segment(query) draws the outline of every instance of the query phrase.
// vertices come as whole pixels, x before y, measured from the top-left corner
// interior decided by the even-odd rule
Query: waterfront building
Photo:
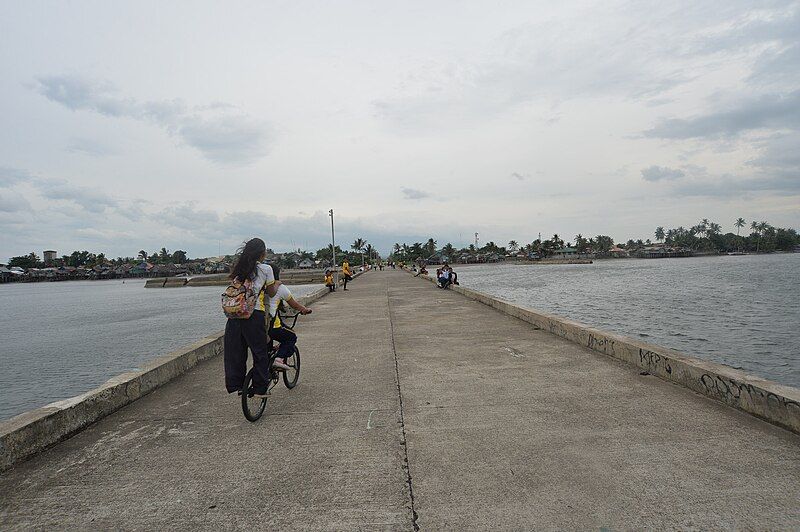
[[[57,251],[53,250],[46,250],[44,251],[43,252],[43,259],[45,263],[46,264],[50,264],[57,259]]]
[[[624,249],[614,246],[616,247],[612,247],[609,251],[610,256],[614,258],[624,258],[629,256],[629,253]]]
[[[572,247],[567,247],[553,251],[553,257],[560,258],[574,258],[577,254],[577,249]]]

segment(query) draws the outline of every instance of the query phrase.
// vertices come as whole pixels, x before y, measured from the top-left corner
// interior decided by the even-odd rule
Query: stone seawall
[[[453,285],[451,290],[531,324],[536,327],[596,351],[621,360],[638,367],[650,374],[680,385],[787,429],[800,435],[800,389],[783,385],[751,375],[727,366],[695,358],[674,350],[643,342],[618,334],[597,329],[569,319],[535,310],[521,307],[477,291]],[[435,279],[424,276],[419,277],[435,284]]]
[[[228,274],[212,274],[208,275],[201,275],[190,277],[163,277],[148,279],[145,283],[145,288],[159,288],[207,286],[227,286],[231,283]],[[281,281],[288,285],[321,284],[324,282],[324,271],[320,270],[283,270],[280,275]]]
[[[53,403],[0,422],[0,472],[9,468],[14,464],[66,438],[183,374],[201,362],[223,352],[223,332],[219,332],[182,348],[143,364],[141,370],[125,373],[112,378],[99,387],[78,396]],[[304,304],[310,304],[328,294],[328,289],[324,287],[298,299]]]

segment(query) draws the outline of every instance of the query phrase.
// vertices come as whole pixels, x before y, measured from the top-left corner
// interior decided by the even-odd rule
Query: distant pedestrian
[[[352,280],[352,272],[349,263],[347,259],[345,259],[342,264],[343,288],[344,291],[348,291],[347,284],[348,281]]]

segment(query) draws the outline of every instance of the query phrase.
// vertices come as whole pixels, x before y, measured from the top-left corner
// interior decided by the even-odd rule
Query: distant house
[[[130,275],[137,277],[143,277],[149,275],[154,265],[145,261],[143,261],[138,264],[132,267],[129,271]]]
[[[0,283],[2,283],[11,282],[13,275],[10,269],[4,266],[0,266]]]
[[[314,262],[310,259],[306,258],[306,259],[301,260],[298,265],[298,268],[303,269],[309,269],[314,267]]]
[[[559,258],[571,258],[575,257],[577,253],[577,249],[572,247],[566,247],[554,251],[552,256]]]
[[[43,259],[46,264],[50,264],[57,259],[57,251],[53,250],[47,250],[43,251]]]
[[[609,251],[610,256],[616,258],[622,258],[627,257],[629,256],[628,252],[624,249],[614,246],[616,247],[612,247]]]

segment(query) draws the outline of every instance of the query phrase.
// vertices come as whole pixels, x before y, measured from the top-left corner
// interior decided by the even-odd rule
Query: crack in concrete
[[[401,446],[403,447],[404,459],[404,468],[406,475],[406,480],[409,491],[410,506],[412,517],[412,523],[414,531],[419,531],[418,516],[415,506],[415,501],[412,478],[408,453],[408,449],[405,426],[403,397],[400,383],[399,366],[395,342],[394,327],[392,316],[391,304],[387,281],[386,289],[387,299],[387,310],[390,328],[392,350],[394,358],[396,375],[396,380],[399,404],[401,432]]]

